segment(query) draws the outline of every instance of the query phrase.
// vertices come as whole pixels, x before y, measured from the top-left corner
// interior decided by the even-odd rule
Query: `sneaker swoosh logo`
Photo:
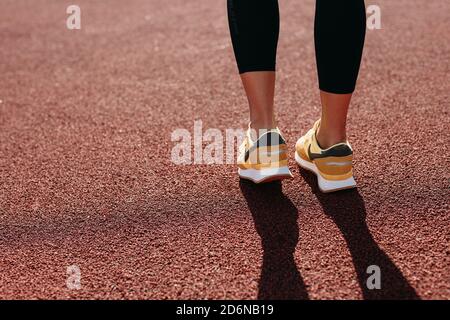
[[[322,151],[319,153],[315,153],[311,152],[311,143],[308,148],[308,156],[311,161],[315,159],[331,157],[342,157],[347,156],[352,154],[352,153],[351,149],[346,150],[338,149]]]
[[[314,160],[315,159],[328,157],[329,156],[321,153],[312,153],[311,150],[311,143],[308,148],[308,156],[310,160]]]

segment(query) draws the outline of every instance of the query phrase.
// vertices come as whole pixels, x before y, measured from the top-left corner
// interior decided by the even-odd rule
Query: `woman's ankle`
[[[250,127],[255,130],[268,130],[277,128],[277,125],[275,120],[273,119],[269,120],[267,119],[251,119],[250,123]]]
[[[341,143],[345,143],[347,140],[346,132],[344,131],[336,131],[328,130],[325,128],[319,127],[316,133],[316,138],[319,145],[322,149],[326,149],[336,144]]]

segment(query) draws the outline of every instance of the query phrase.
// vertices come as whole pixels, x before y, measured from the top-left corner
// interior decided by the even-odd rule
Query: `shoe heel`
[[[356,187],[356,182],[353,176],[346,179],[340,180],[327,180],[321,175],[319,170],[316,165],[312,162],[307,161],[301,158],[296,151],[295,155],[295,159],[299,166],[307,170],[312,172],[316,175],[318,180],[318,184],[320,191],[324,193],[328,193],[337,191],[342,190],[354,188]]]
[[[256,170],[258,169],[243,169],[239,168],[238,171],[240,178],[250,180],[256,183],[263,183],[291,178],[294,178],[287,165],[282,167],[274,168],[267,168]]]
[[[325,179],[319,174],[317,175],[318,179],[318,184],[319,188],[322,192],[327,193],[343,190],[347,189],[351,189],[356,187],[356,181],[355,181],[353,176],[344,180],[329,180]]]

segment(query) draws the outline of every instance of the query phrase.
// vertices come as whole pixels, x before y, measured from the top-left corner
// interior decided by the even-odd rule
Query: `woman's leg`
[[[317,138],[322,148],[327,148],[337,143],[346,141],[346,122],[348,109],[357,79],[364,45],[366,25],[366,18],[364,0],[316,0],[315,29],[315,39],[316,57],[322,106],[322,113],[320,125],[317,134]]]
[[[276,127],[274,111],[275,70],[277,46],[279,30],[279,12],[277,0],[228,0],[228,17],[231,36],[235,55],[239,71],[248,100],[250,109],[250,118],[252,129],[270,129]]]

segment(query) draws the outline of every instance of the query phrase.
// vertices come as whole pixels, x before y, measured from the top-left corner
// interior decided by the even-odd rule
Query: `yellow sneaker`
[[[238,173],[241,178],[253,181],[255,183],[261,183],[293,177],[288,167],[286,142],[278,129],[269,130],[261,135],[256,141],[253,141],[250,126],[245,138],[239,149],[238,166]]]
[[[297,163],[303,168],[313,172],[317,175],[319,188],[323,193],[332,192],[356,187],[356,183],[353,177],[352,163],[353,157],[353,150],[348,142],[334,145],[327,149],[322,149],[319,145],[316,138],[316,132],[320,124],[319,119],[308,132],[297,141],[295,157]]]

